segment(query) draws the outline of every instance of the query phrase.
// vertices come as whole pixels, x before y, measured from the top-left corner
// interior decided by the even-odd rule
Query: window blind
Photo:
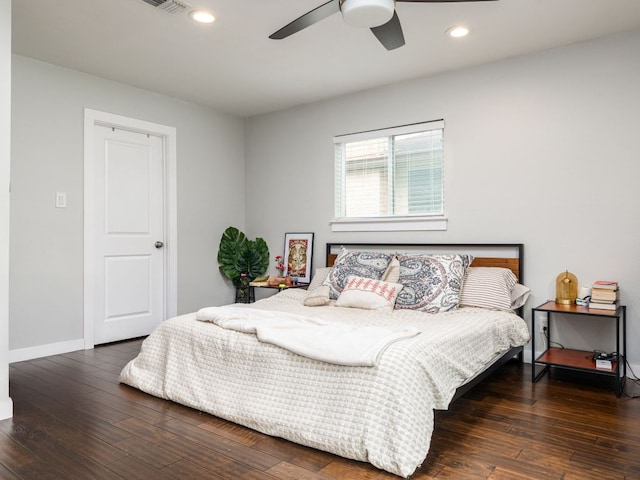
[[[409,216],[443,215],[443,140],[444,122],[440,120],[385,129],[338,136],[334,138],[335,150],[335,218],[359,218]]]

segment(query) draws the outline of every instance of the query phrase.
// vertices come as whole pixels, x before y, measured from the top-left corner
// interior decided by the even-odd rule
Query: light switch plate
[[[56,193],[56,197],[55,204],[56,208],[66,208],[67,204],[67,200],[66,193],[64,192],[58,192]]]

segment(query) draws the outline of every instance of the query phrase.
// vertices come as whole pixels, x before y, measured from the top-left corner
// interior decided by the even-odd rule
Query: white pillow
[[[527,287],[521,284],[517,283],[514,287],[511,292],[511,309],[515,310],[523,306],[526,302],[530,294],[531,290]]]
[[[499,267],[469,267],[466,272],[460,296],[460,306],[471,306],[491,309],[508,311],[512,309],[512,302],[511,293],[517,282],[515,274],[510,269]]]
[[[400,276],[400,263],[397,256],[393,256],[382,278],[383,281],[394,283],[398,283]]]
[[[349,276],[345,285],[336,302],[336,306],[343,307],[351,307],[372,310],[393,311],[397,295],[404,287],[400,284],[356,276]]]
[[[302,303],[306,306],[323,306],[329,304],[330,300],[329,296],[330,294],[330,287],[327,285],[321,285],[312,290],[309,290]]]
[[[323,267],[321,268],[317,268],[308,287],[308,290],[311,291],[315,289],[324,283],[331,270],[331,267]]]

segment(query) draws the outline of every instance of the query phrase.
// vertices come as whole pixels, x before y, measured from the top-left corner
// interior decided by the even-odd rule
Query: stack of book
[[[618,282],[614,281],[608,281],[600,280],[595,282],[592,286],[591,300],[589,304],[589,309],[598,309],[615,311],[618,307],[619,301],[619,291]]]

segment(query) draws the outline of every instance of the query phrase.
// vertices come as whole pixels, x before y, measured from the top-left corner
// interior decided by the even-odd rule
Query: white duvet
[[[272,311],[231,305],[220,307],[207,307],[197,311],[196,320],[212,322],[223,328],[256,335],[261,342],[270,343],[302,356],[329,363],[348,366],[376,366],[385,349],[393,343],[420,334],[419,330],[414,327],[395,325],[382,326],[337,324],[317,320],[313,318],[282,311]]]
[[[242,308],[288,312],[318,319],[324,324],[363,326],[395,325],[419,329],[422,334],[389,344],[375,367],[341,366],[304,357],[272,344],[260,342],[256,335],[222,328],[210,322],[197,321],[195,313],[181,316],[165,321],[143,342],[140,354],[123,369],[120,380],[145,392],[189,406],[266,433],[353,459],[369,462],[377,467],[403,477],[410,476],[426,457],[433,429],[433,409],[446,409],[456,389],[481,370],[499,353],[528,342],[529,332],[525,322],[515,314],[471,308],[433,315],[407,310],[396,310],[391,313],[336,307],[332,304],[324,307],[306,307],[301,303],[306,291],[291,289]]]

